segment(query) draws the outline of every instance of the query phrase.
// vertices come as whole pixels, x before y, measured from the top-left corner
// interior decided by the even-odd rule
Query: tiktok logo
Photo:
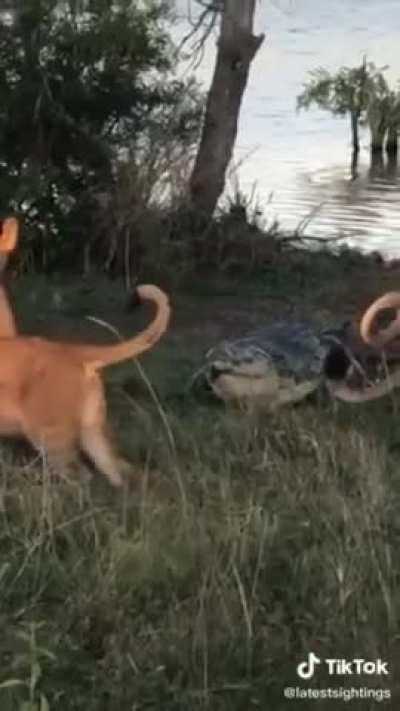
[[[308,653],[308,660],[301,662],[297,667],[297,673],[301,678],[306,679],[310,679],[314,674],[316,665],[321,663],[321,660],[313,653]]]
[[[388,662],[378,658],[374,660],[366,660],[363,658],[356,658],[351,660],[330,658],[323,660],[328,669],[328,674],[340,676],[349,675],[359,675],[364,674],[381,676],[390,674]],[[297,675],[303,679],[310,679],[314,676],[316,665],[321,664],[321,660],[312,652],[308,654],[308,659],[300,663],[297,667]]]

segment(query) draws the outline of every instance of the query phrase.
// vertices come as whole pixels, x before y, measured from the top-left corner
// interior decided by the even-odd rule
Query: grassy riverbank
[[[0,516],[1,678],[16,683],[0,690],[1,711],[43,709],[41,695],[53,711],[132,711],[136,709],[242,711],[252,709],[291,709],[294,702],[283,698],[284,686],[299,686],[295,666],[312,650],[320,657],[385,659],[393,671],[388,681],[379,677],[330,679],[329,686],[391,688],[394,709],[398,707],[400,490],[400,429],[396,397],[354,408],[341,405],[303,403],[273,416],[240,416],[210,401],[197,401],[185,388],[204,351],[223,336],[239,334],[279,314],[314,315],[327,324],[358,316],[367,303],[385,289],[400,287],[400,273],[357,257],[302,256],[278,267],[243,275],[200,275],[170,289],[175,316],[168,335],[140,364],[156,392],[151,394],[142,372],[131,362],[107,372],[110,413],[120,448],[133,464],[135,483],[127,493],[115,492],[99,477],[74,485],[52,479],[30,452],[3,443],[0,488],[2,507]],[[126,310],[123,288],[118,282],[31,278],[19,279],[12,291],[21,330],[45,334],[110,338],[100,325],[83,319],[88,313],[107,322],[127,336],[150,316],[146,309]],[[328,686],[323,670],[307,686]],[[371,700],[352,703],[364,711],[377,707]],[[332,701],[312,701],[314,709],[331,709]],[[310,709],[310,701],[296,701],[296,708]],[[347,708],[345,701],[336,701],[335,708]]]

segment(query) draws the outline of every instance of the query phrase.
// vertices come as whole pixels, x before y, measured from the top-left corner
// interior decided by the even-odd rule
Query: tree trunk
[[[252,34],[256,0],[225,0],[221,18],[221,23],[214,74],[208,95],[201,139],[189,186],[191,206],[208,218],[212,216],[225,185],[225,174],[233,152],[237,131],[241,103],[248,79],[250,65],[264,39],[264,35],[256,36]]]
[[[380,120],[380,121],[370,125],[371,135],[371,140],[370,149],[372,155],[377,154],[383,153],[383,147],[386,130],[386,123],[384,119]]]
[[[359,153],[353,148],[352,152],[351,163],[351,176],[352,180],[355,180],[358,176],[358,159]]]
[[[359,145],[359,111],[354,111],[354,109],[351,113],[351,120],[352,142],[351,175],[353,181],[358,177],[358,167]]]
[[[370,164],[369,175],[372,178],[383,178],[385,171],[385,167],[383,157],[383,151],[376,151],[371,153],[370,160],[371,160]]]
[[[398,135],[397,128],[391,126],[388,131],[385,149],[387,154],[389,158],[395,159],[397,157],[398,149]]]
[[[359,151],[359,111],[351,111],[351,126],[352,134],[353,156],[355,159],[355,163],[357,163],[357,158]]]

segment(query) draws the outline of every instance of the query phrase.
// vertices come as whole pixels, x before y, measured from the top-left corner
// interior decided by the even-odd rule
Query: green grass
[[[347,708],[345,701],[284,701],[284,686],[388,686],[392,692],[392,708],[398,708],[400,536],[400,423],[394,398],[359,408],[305,403],[270,417],[260,414],[244,416],[207,401],[198,401],[185,390],[187,380],[217,332],[207,330],[215,320],[221,323],[221,334],[232,328],[229,316],[246,301],[249,313],[239,316],[240,328],[276,311],[276,300],[266,303],[271,283],[263,277],[246,285],[219,283],[219,289],[174,294],[176,321],[167,337],[141,363],[158,396],[152,397],[135,364],[109,370],[108,379],[109,410],[121,451],[131,459],[137,486],[128,492],[113,492],[100,475],[74,486],[53,478],[32,456],[19,465],[7,444],[3,444],[0,486],[0,613],[1,711],[138,711],[144,709],[168,711],[246,711],[253,709]],[[34,327],[54,312],[57,321],[73,324],[89,311],[130,333],[131,314],[115,319],[123,295],[120,285],[86,287],[85,304],[76,285],[64,283],[65,306],[52,307],[48,284],[22,280],[14,296],[21,322]],[[385,659],[393,671],[388,683],[377,678],[328,679],[322,670],[313,682],[299,684],[295,669],[311,650],[321,657]],[[379,704],[352,701],[352,708],[375,709]],[[39,294],[33,311],[28,298],[34,288]],[[322,283],[314,284],[321,302]]]

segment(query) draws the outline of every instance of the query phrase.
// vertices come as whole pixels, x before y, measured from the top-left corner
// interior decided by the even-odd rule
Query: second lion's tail
[[[390,324],[390,325],[375,335],[371,331],[374,320],[380,311],[387,309],[400,309],[400,292],[388,292],[373,302],[365,312],[361,320],[360,329],[361,336],[366,343],[379,347],[383,347],[387,343],[400,335],[400,321],[399,314]]]

